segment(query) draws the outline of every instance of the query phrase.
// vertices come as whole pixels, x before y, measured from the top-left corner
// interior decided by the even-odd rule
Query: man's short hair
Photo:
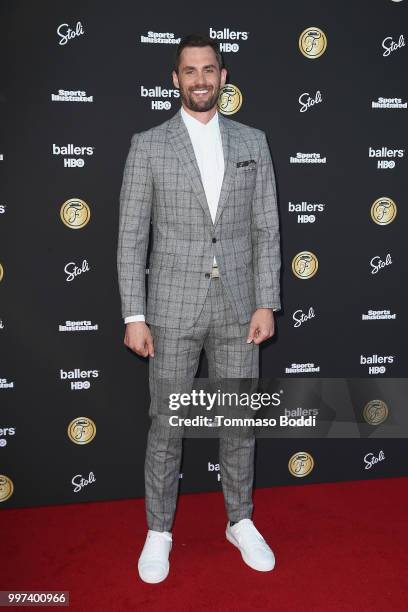
[[[220,70],[224,67],[224,63],[223,58],[219,49],[218,43],[205,34],[199,33],[193,33],[183,37],[178,45],[176,50],[174,70],[178,74],[181,53],[184,48],[189,47],[201,47],[210,46],[214,50]]]

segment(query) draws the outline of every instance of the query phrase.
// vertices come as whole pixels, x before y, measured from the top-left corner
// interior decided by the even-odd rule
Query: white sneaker
[[[160,532],[152,530],[148,530],[146,540],[138,562],[138,569],[140,578],[145,582],[150,583],[158,583],[164,580],[167,576],[169,572],[169,554],[172,547],[172,534],[169,532]]]
[[[226,539],[238,548],[245,563],[252,568],[259,571],[272,571],[275,565],[275,557],[273,552],[260,533],[256,528],[252,520],[245,518],[236,523],[231,527],[228,521],[226,532]]]

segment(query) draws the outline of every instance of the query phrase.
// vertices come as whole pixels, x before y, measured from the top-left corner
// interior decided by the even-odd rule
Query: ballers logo
[[[299,48],[302,54],[309,59],[314,59],[320,57],[325,51],[327,47],[327,39],[325,33],[320,28],[314,27],[309,27],[302,32],[299,38]]]
[[[288,463],[289,472],[296,477],[304,477],[310,474],[314,467],[314,462],[313,458],[309,453],[305,452],[296,452],[290,459]]]
[[[78,198],[71,198],[63,203],[60,210],[60,215],[61,219],[66,226],[72,229],[82,229],[89,222],[90,216],[90,208],[86,202]]]
[[[371,425],[378,425],[384,422],[388,418],[389,410],[387,405],[384,401],[380,400],[370,400],[365,406],[363,410],[363,417],[366,422]]]
[[[96,426],[93,420],[87,417],[77,417],[70,422],[67,429],[68,436],[73,443],[81,445],[87,444],[93,440],[96,434]]]
[[[397,207],[395,202],[391,198],[385,197],[381,197],[374,202],[371,207],[371,217],[374,222],[379,225],[386,225],[394,221],[397,213]]]
[[[13,493],[14,489],[14,486],[12,480],[8,477],[4,475],[0,475],[0,502],[5,501],[11,497]]]
[[[315,254],[308,251],[304,251],[299,253],[293,258],[292,263],[292,271],[297,278],[302,279],[308,279],[312,277],[316,274],[318,267],[318,260]]]
[[[225,84],[220,90],[218,101],[218,109],[222,114],[227,115],[231,115],[237,112],[241,108],[242,102],[242,93],[236,85],[230,84]]]

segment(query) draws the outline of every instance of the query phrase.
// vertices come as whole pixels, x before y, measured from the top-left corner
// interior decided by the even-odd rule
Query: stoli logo
[[[60,24],[57,29],[57,33],[60,38],[59,45],[63,46],[67,44],[69,40],[76,38],[79,36],[84,34],[84,30],[81,22],[79,20],[74,28],[76,29],[71,29],[67,23]]]

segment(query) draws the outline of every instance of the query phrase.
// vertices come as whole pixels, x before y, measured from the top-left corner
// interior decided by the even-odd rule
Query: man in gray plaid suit
[[[139,575],[145,582],[156,583],[165,579],[169,571],[169,555],[172,545],[171,529],[176,506],[183,438],[173,433],[160,410],[162,381],[182,380],[192,387],[202,348],[207,353],[210,378],[257,378],[259,374],[259,344],[274,334],[273,310],[280,310],[280,243],[275,178],[265,132],[224,117],[217,110],[217,102],[227,74],[217,43],[205,35],[193,34],[184,38],[177,48],[173,82],[180,91],[182,107],[174,116],[158,126],[133,135],[125,167],[120,197],[118,272],[123,314],[126,325],[124,344],[140,355],[149,358],[150,410],[151,424],[148,435],[145,465],[145,497],[148,531],[138,565]],[[240,436],[220,438],[220,471],[228,520],[225,537],[240,550],[244,563],[259,571],[271,571],[275,564],[274,554],[251,520],[255,438],[253,433]],[[153,240],[150,254],[147,299],[145,293],[145,272],[150,226]]]

